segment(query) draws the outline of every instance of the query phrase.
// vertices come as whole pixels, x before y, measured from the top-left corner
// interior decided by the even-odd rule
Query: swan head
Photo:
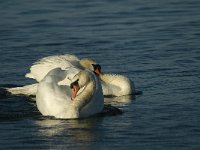
[[[72,82],[70,85],[71,90],[72,88],[71,98],[72,100],[76,97],[79,90],[87,85],[91,80],[91,76],[89,72],[85,71],[81,71],[73,77]]]
[[[94,72],[97,76],[102,75],[103,75],[103,73],[101,69],[101,66],[98,64],[92,64],[94,71]]]
[[[104,74],[103,73],[101,70],[101,66],[94,61],[93,59],[89,58],[85,58],[80,60],[80,65],[85,68],[91,70],[89,71],[93,71],[96,75]]]

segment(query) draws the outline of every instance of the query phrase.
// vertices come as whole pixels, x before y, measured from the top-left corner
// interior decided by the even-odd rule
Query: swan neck
[[[96,88],[96,86],[94,80],[92,80],[84,87],[83,91],[78,94],[73,101],[74,105],[79,111],[85,106],[89,103],[92,98],[93,95]]]
[[[106,74],[101,74],[97,77],[99,77],[101,81],[107,82],[107,79],[110,77],[105,75]]]

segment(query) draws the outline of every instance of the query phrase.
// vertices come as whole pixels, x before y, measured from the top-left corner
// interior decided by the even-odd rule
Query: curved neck
[[[108,83],[114,79],[112,75],[104,74],[100,74],[99,76],[100,80],[106,82],[104,83]]]
[[[92,97],[94,94],[96,87],[95,81],[93,80],[92,80],[84,87],[83,91],[78,94],[73,101],[74,108],[75,106],[79,111],[90,102]]]

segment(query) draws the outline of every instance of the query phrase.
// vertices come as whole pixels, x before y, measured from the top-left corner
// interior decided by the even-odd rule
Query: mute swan
[[[39,82],[42,80],[49,71],[57,67],[59,67],[64,70],[69,67],[75,67],[81,69],[89,69],[89,70],[94,72],[100,78],[102,85],[103,90],[103,94],[106,96],[121,96],[126,95],[135,94],[135,90],[134,83],[128,78],[122,75],[112,74],[106,74],[102,73],[100,65],[96,63],[93,59],[87,58],[80,59],[75,56],[75,55],[66,54],[64,55],[49,56],[41,59],[33,64],[30,69],[30,73],[27,73],[25,76],[29,78],[32,78]],[[11,88],[6,89],[11,93],[14,94],[32,95],[35,95],[37,90],[37,83],[35,84],[29,85],[21,87]],[[66,78],[60,82],[59,81],[59,85],[69,85],[70,81]]]
[[[47,116],[53,116],[57,118],[78,118],[87,117],[93,115],[102,111],[104,106],[104,102],[102,90],[101,85],[99,81],[95,75],[89,71],[85,70],[82,70],[73,77],[71,85],[72,90],[72,94],[70,94],[70,87],[66,86],[58,85],[58,82],[64,79],[68,75],[70,70],[65,71],[60,68],[56,68],[52,70],[39,82],[36,95],[36,102],[38,109],[42,115]]]

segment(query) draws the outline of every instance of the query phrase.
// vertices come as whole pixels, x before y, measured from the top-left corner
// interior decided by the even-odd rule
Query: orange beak
[[[92,65],[94,69],[94,73],[98,76],[102,74],[103,76],[103,72],[101,70],[101,66],[98,64],[92,64]]]
[[[79,85],[77,84],[73,85],[71,86],[73,86],[71,94],[71,100],[75,100],[74,99],[76,96],[79,90]]]

